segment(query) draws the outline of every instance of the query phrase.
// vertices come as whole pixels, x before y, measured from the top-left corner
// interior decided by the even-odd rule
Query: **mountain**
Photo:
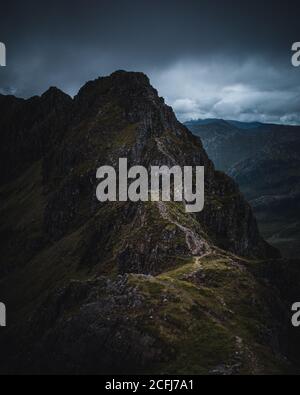
[[[240,129],[246,129],[244,130],[254,129],[263,125],[262,123],[256,122],[244,122],[233,120],[225,120],[214,118],[206,118],[208,119],[203,119],[193,120],[186,122],[186,125],[191,127],[195,126],[196,127],[200,125],[206,125],[227,124],[231,125]]]
[[[238,127],[239,129],[243,129],[248,130],[255,129],[263,125],[261,124],[263,123],[255,122],[244,122],[233,120],[229,120],[225,121],[232,125]]]
[[[73,99],[54,87],[40,97],[25,100],[0,96],[0,158],[2,171],[0,183],[0,210],[2,220],[0,226],[0,301],[6,304],[9,318],[7,328],[0,328],[0,372],[17,373],[193,373],[197,374],[282,373],[297,370],[297,333],[290,328],[290,304],[299,293],[299,266],[297,262],[281,260],[277,251],[260,236],[252,210],[231,178],[215,169],[199,138],[192,135],[185,126],[178,122],[171,108],[167,106],[144,74],[119,71],[110,76],[88,82]],[[186,213],[182,203],[149,202],[141,203],[121,202],[99,203],[96,198],[96,169],[104,164],[117,168],[118,158],[128,158],[129,165],[205,166],[205,210],[196,214]]]
[[[299,216],[300,212],[300,193],[299,189],[300,181],[299,167],[300,163],[300,127],[296,126],[273,125],[269,124],[241,124],[236,122],[219,120],[209,121],[205,124],[204,120],[188,122],[186,125],[193,133],[201,138],[206,150],[218,169],[224,171],[236,181],[253,208],[263,235],[270,243],[280,249],[286,257],[298,257],[300,250],[299,244],[300,228]]]

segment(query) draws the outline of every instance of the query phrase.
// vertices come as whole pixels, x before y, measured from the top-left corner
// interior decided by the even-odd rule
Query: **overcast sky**
[[[25,97],[40,94],[50,86],[56,86],[73,96],[87,80],[109,74],[118,69],[142,71],[148,74],[152,83],[165,98],[168,104],[172,105],[180,120],[212,117],[253,121],[300,123],[300,69],[291,65],[291,48],[293,43],[300,40],[300,1],[296,1],[190,0],[139,0],[32,1],[10,1],[5,5],[1,4],[0,21],[0,42],[5,42],[7,49],[7,68],[0,67],[0,92]]]

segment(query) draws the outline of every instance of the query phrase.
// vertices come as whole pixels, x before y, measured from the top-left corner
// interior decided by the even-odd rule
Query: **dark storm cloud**
[[[300,40],[299,21],[299,7],[296,1],[244,1],[146,0],[53,1],[52,2],[30,1],[24,2],[10,1],[7,5],[1,6],[0,27],[0,40],[7,45],[7,68],[0,68],[0,91],[26,97],[41,93],[51,85],[55,85],[71,94],[75,94],[79,87],[89,79],[108,74],[117,69],[123,69],[143,71],[150,75],[152,82],[174,107],[181,120],[209,116],[250,120],[255,119],[273,122],[300,122],[299,95],[300,68],[296,69],[291,66],[291,44]]]

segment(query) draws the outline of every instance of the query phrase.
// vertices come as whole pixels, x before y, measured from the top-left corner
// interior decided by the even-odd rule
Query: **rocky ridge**
[[[178,122],[171,108],[167,106],[144,74],[119,71],[110,76],[87,83],[73,100],[55,87],[41,96],[24,101],[11,97],[0,97],[1,164],[6,170],[1,179],[1,227],[0,300],[6,302],[11,312],[11,327],[5,331],[1,368],[9,371],[34,372],[102,373],[143,372],[162,372],[226,373],[285,371],[290,366],[285,356],[287,348],[281,341],[286,325],[284,306],[288,297],[279,298],[279,290],[264,279],[274,276],[268,262],[278,262],[278,252],[267,244],[260,235],[251,209],[234,182],[226,175],[215,170],[200,141]],[[103,164],[116,167],[120,157],[128,158],[129,166],[137,164],[149,167],[155,165],[205,166],[205,210],[198,214],[187,214],[180,203],[99,203],[96,199],[96,169]],[[280,313],[273,312],[274,299]],[[257,275],[258,267],[268,274]]]

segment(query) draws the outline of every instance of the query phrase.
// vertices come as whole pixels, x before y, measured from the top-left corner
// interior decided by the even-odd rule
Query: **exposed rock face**
[[[175,346],[165,346],[166,339],[152,334],[152,321],[166,319],[166,332],[175,331],[179,344],[186,328],[168,311],[158,319],[151,312],[157,312],[156,297],[162,298],[171,310],[185,311],[185,319],[192,319],[198,331],[211,313],[219,315],[205,331],[217,327],[216,339],[224,334],[224,342],[229,334],[231,324],[221,330],[219,326],[225,311],[213,313],[213,303],[224,298],[217,294],[218,283],[212,283],[214,295],[202,301],[201,290],[207,287],[205,277],[219,268],[214,263],[202,274],[201,262],[210,256],[222,264],[222,256],[226,261],[226,268],[237,267],[236,277],[248,270],[243,259],[240,264],[230,253],[250,258],[276,258],[279,254],[261,238],[250,208],[231,179],[215,170],[200,141],[178,122],[171,108],[167,106],[144,74],[119,72],[86,84],[73,99],[53,87],[42,96],[25,101],[9,97],[0,97],[1,164],[6,170],[1,179],[1,215],[4,220],[0,225],[2,261],[0,267],[0,299],[12,307],[13,330],[8,332],[6,340],[13,351],[9,351],[10,369],[51,371],[58,369],[69,372],[118,372],[143,370],[154,371],[163,363],[166,371],[180,371],[182,367],[169,367],[168,361]],[[176,203],[99,203],[96,199],[96,169],[102,165],[112,165],[117,169],[118,159],[127,157],[129,166],[137,164],[148,167],[155,165],[205,166],[205,210],[197,215],[186,214],[183,205]],[[245,362],[235,362],[233,356],[238,346],[246,356],[247,340],[232,340],[232,347],[210,363],[211,369],[230,371],[238,363],[238,371],[245,369]],[[248,272],[247,277],[254,285],[245,298],[255,293],[260,287]],[[253,361],[260,355],[254,355],[249,371],[264,370]],[[176,270],[161,289],[165,272]],[[253,314],[258,313],[264,298],[260,296],[260,302],[253,305]],[[278,338],[280,322],[274,321],[274,333],[273,339]],[[203,302],[212,306],[202,317]],[[17,335],[21,339],[22,347],[10,340]],[[198,302],[192,303],[194,292],[200,292]],[[176,269],[181,267],[184,271],[178,280]],[[121,366],[115,362],[124,357],[127,362]],[[273,343],[261,341],[270,351]],[[236,298],[243,287],[240,283],[236,289]],[[198,373],[205,372],[203,360]],[[180,298],[186,299],[187,305],[181,306]],[[196,271],[191,277],[190,264]],[[165,361],[163,355],[166,348],[168,352]],[[196,332],[191,328],[191,337]],[[238,329],[235,336],[241,337]]]
[[[256,224],[249,207],[232,181],[215,170],[202,147],[201,142],[190,134],[176,119],[171,108],[165,105],[145,75],[137,73],[116,72],[111,77],[98,79],[85,85],[73,101],[59,90],[52,88],[40,98],[35,98],[25,102],[10,98],[15,101],[14,110],[1,124],[4,139],[2,160],[4,168],[10,169],[4,175],[17,177],[19,172],[39,160],[42,161],[42,182],[46,203],[43,221],[43,237],[51,241],[58,241],[91,220],[97,226],[93,218],[102,208],[95,198],[95,171],[101,165],[117,165],[119,157],[127,157],[130,165],[139,164],[147,167],[155,165],[205,166],[206,190],[206,210],[196,218],[186,216],[187,220],[194,221],[219,246],[240,255],[262,257],[266,257],[272,251],[259,235]],[[146,272],[161,271],[160,265],[153,266],[158,258],[153,250],[161,246],[151,246],[151,234],[144,234],[148,239],[139,241],[147,246],[143,258],[134,243],[135,257],[130,253],[130,243],[122,250],[120,259],[127,270],[126,259],[130,261],[130,266],[133,271]],[[130,210],[132,221],[132,228],[141,228],[141,217],[147,222],[148,209],[136,206],[129,209],[127,204],[117,209],[125,212],[125,221],[129,219],[126,211]],[[183,230],[174,225],[176,229],[167,235],[167,249],[173,249],[176,244],[169,241],[184,234]],[[115,229],[106,229],[104,237],[111,233],[115,233]],[[186,255],[187,249],[182,247],[182,253]],[[119,220],[110,226],[119,226]],[[103,241],[99,237],[98,242],[103,247]],[[138,271],[133,262],[140,267]]]
[[[11,96],[7,97],[0,94],[0,117],[1,137],[0,158],[2,171],[0,181],[11,181],[14,177],[18,177],[26,168],[36,161],[47,155],[47,152],[62,140],[69,121],[69,111],[73,102],[70,97],[62,92],[55,88],[51,88],[40,97],[34,97],[28,100],[22,100]]]

